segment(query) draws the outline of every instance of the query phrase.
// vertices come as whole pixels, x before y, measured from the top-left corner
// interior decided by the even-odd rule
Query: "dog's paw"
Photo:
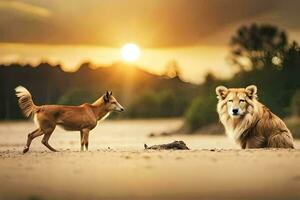
[[[23,153],[25,153],[29,151],[29,147],[27,146],[25,146],[23,150]]]

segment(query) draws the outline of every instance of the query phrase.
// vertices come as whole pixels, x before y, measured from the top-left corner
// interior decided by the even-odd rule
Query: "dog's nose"
[[[239,110],[237,109],[232,109],[233,114],[237,114]]]
[[[123,108],[121,108],[122,113],[125,109]]]

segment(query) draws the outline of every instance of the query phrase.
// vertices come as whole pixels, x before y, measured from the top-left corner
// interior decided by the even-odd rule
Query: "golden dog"
[[[227,88],[223,86],[219,86],[216,88],[216,92],[218,100],[217,110],[221,123],[224,125],[227,136],[239,144],[243,149],[248,148],[294,148],[293,137],[289,130],[281,119],[270,111],[267,107],[260,103],[257,99],[257,88],[254,84],[245,88]]]

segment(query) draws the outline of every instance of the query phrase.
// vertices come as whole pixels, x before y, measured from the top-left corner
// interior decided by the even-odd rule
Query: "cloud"
[[[5,1],[0,1],[0,9],[10,9],[27,14],[28,14],[40,17],[46,17],[46,18],[51,16],[51,12],[47,9],[42,7],[18,1],[10,0],[3,0]]]

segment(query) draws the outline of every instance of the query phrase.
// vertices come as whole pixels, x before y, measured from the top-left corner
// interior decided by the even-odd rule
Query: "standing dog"
[[[125,110],[117,101],[112,95],[112,92],[107,92],[92,104],[85,103],[85,104],[78,106],[50,105],[46,105],[38,106],[33,103],[32,97],[30,93],[26,88],[20,86],[15,89],[18,100],[19,105],[21,109],[26,117],[33,117],[34,121],[37,125],[37,129],[28,135],[27,143],[24,148],[23,153],[25,153],[29,150],[32,140],[37,137],[43,135],[42,144],[52,151],[58,151],[50,146],[48,142],[50,137],[54,130],[57,124],[66,130],[73,131],[80,131],[81,139],[81,150],[88,149],[89,132],[96,127],[98,121],[104,119],[108,116],[110,112],[114,111],[121,112]]]
[[[221,123],[224,125],[227,135],[236,142],[240,144],[242,149],[249,148],[294,148],[293,137],[289,130],[281,119],[270,111],[267,107],[257,101],[257,86],[252,85],[245,88],[227,88],[223,86],[219,86],[216,88],[216,92],[218,100],[217,110]]]

